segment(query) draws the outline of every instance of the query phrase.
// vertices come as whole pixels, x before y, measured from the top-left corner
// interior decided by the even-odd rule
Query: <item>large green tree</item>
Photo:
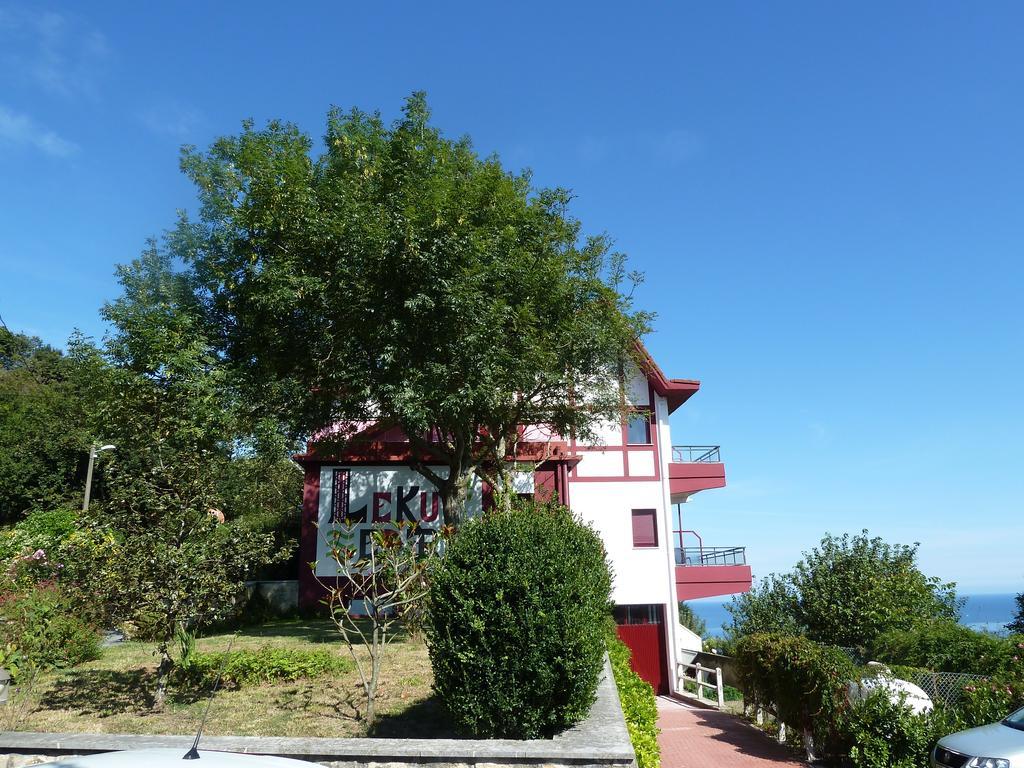
[[[391,127],[374,113],[330,111],[322,152],[315,153],[313,141],[292,124],[273,121],[261,130],[246,122],[240,135],[219,139],[205,152],[186,150],[182,167],[197,186],[202,205],[197,221],[182,219],[171,241],[176,254],[189,264],[217,347],[244,378],[249,392],[307,436],[338,424],[382,423],[400,427],[413,443],[413,465],[442,492],[449,522],[457,524],[474,474],[502,487],[524,424],[544,425],[558,433],[585,436],[601,418],[618,418],[621,403],[617,376],[650,318],[633,310],[624,286],[633,280],[604,236],[582,237],[580,223],[568,214],[569,191],[535,188],[528,173],[510,174],[495,157],[477,156],[468,139],[450,140],[431,124],[424,95],[414,94]]]
[[[114,329],[104,349],[92,352],[107,362],[103,383],[94,394],[97,431],[117,448],[104,460],[104,492],[87,517],[93,536],[83,541],[75,575],[103,606],[106,617],[116,622],[130,621],[155,641],[160,659],[154,702],[162,706],[172,662],[170,648],[177,634],[226,617],[239,596],[243,582],[277,555],[273,537],[242,523],[240,509],[228,507],[224,479],[230,475],[245,434],[238,403],[227,374],[205,337],[189,304],[192,295],[185,277],[172,271],[169,255],[153,246],[133,263],[118,269],[124,295],[103,310]]]
[[[880,634],[892,630],[909,629],[919,622],[936,619],[955,619],[960,611],[954,585],[923,574],[917,566],[917,545],[890,544],[877,537],[869,537],[867,530],[858,535],[825,536],[819,545],[805,553],[791,573],[771,576],[750,592],[736,597],[728,607],[732,615],[732,635],[772,632],[804,634],[814,641],[849,647],[870,647]]]

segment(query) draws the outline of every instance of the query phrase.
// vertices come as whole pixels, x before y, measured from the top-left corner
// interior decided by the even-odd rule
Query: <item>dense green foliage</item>
[[[424,95],[415,93],[390,128],[374,113],[330,111],[322,155],[312,156],[313,140],[292,124],[273,121],[260,131],[247,121],[239,135],[219,139],[205,152],[186,150],[181,166],[195,184],[202,204],[198,219],[183,219],[168,245],[189,266],[212,338],[254,396],[304,434],[337,424],[372,420],[400,426],[428,461],[412,463],[441,490],[449,522],[457,525],[468,483],[474,473],[502,488],[522,423],[551,425],[559,434],[584,434],[601,417],[618,416],[617,366],[634,354],[635,339],[647,328],[648,316],[631,311],[629,294],[618,289],[629,278],[605,237],[580,238],[580,223],[566,213],[572,195],[562,189],[534,189],[529,175],[508,173],[496,157],[479,158],[468,139],[448,139],[432,124]],[[578,392],[587,392],[585,407],[575,407]],[[435,473],[429,465],[447,465],[449,473]]]
[[[728,607],[732,617],[732,633],[739,636],[763,632],[799,633],[819,642],[849,647],[870,648],[878,636],[887,631],[911,628],[921,621],[956,618],[960,608],[953,586],[924,575],[916,566],[917,546],[895,545],[871,537],[864,531],[861,535],[825,536],[819,545],[803,556],[791,573],[780,576],[773,575],[747,593],[736,597]]]
[[[707,633],[707,627],[706,622],[695,613],[691,606],[687,605],[683,600],[678,603],[678,618],[681,625],[689,629],[699,636],[704,637]]]
[[[435,689],[459,729],[476,737],[535,738],[554,734],[585,717],[593,701],[605,652],[604,622],[609,606],[611,575],[600,536],[563,507],[523,501],[504,511],[495,511],[467,522],[449,545],[431,585],[426,629]]]
[[[19,588],[6,586],[0,596],[0,645],[10,644],[19,651],[23,665],[28,664],[39,668],[66,667],[97,658],[100,654],[99,640],[95,629],[76,615],[73,604],[64,590],[55,581],[36,585],[24,584]]]
[[[79,526],[79,514],[77,509],[72,507],[58,507],[34,511],[13,526],[0,531],[0,562],[9,563],[13,558],[43,550],[52,558],[59,556],[65,543]]]
[[[160,706],[171,665],[169,646],[178,631],[224,619],[237,600],[244,581],[275,557],[274,538],[225,515],[224,478],[232,474],[234,457],[248,435],[246,422],[227,376],[190,312],[184,282],[171,271],[167,258],[153,249],[119,271],[124,294],[103,311],[115,329],[103,350],[82,350],[81,355],[93,369],[91,400],[104,439],[117,447],[103,456],[102,491],[83,522],[85,532],[76,543],[77,586],[103,622],[132,625],[137,634],[156,640],[160,659],[155,703]]]
[[[908,708],[893,701],[885,694],[875,693],[847,710],[843,723],[843,737],[850,763],[857,768],[929,768],[929,755],[938,739],[963,727],[956,715],[940,708],[928,714],[916,715]]]
[[[84,377],[73,359],[44,344],[37,338],[13,332],[0,325],[0,524],[18,521],[31,509],[56,505],[81,493],[84,461],[90,435],[84,414],[84,402],[80,392]]]
[[[660,747],[657,740],[659,730],[657,726],[657,705],[653,687],[633,671],[630,663],[631,651],[617,636],[614,624],[609,620],[606,631],[607,650],[627,727],[636,756],[638,768],[658,768],[660,764]]]
[[[983,675],[999,674],[1009,669],[1013,663],[1013,657],[1019,655],[1018,645],[1020,637],[1001,637],[993,634],[978,632],[962,625],[951,619],[939,619],[919,623],[907,629],[892,629],[877,636],[869,650],[871,658],[878,661],[924,668],[937,671],[959,672]]]
[[[819,644],[799,636],[761,634],[744,637],[737,642],[737,661],[747,704],[760,705],[791,727],[809,730],[823,756],[864,768],[928,766],[928,755],[938,739],[955,731],[996,722],[1024,704],[1024,641],[1019,637],[1007,642],[1010,648],[1001,650],[1000,670],[988,678],[966,683],[952,705],[940,699],[931,712],[918,715],[879,691],[860,701],[848,701],[847,684],[878,672],[877,668],[857,668],[841,650]],[[913,679],[920,668],[891,665],[891,672],[900,679]]]
[[[210,688],[222,673],[221,685],[225,687],[242,687],[283,680],[291,681],[350,671],[352,667],[352,662],[328,650],[299,650],[267,646],[256,650],[241,650],[226,652],[194,652],[188,655],[176,669],[175,678],[184,683],[204,688]]]
[[[1012,659],[1012,663],[1006,670],[983,681],[971,684],[965,687],[958,709],[968,728],[998,720],[1024,705],[1024,640],[1018,636],[1016,644],[1016,654]]]

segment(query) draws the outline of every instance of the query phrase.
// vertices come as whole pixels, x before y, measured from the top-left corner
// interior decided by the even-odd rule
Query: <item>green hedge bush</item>
[[[938,671],[959,672],[984,675],[999,674],[1009,669],[1019,652],[1016,646],[1022,638],[1008,638],[975,631],[952,620],[935,620],[919,623],[910,629],[892,630],[879,635],[869,650],[872,659],[888,663],[920,667]]]
[[[607,648],[624,716],[636,756],[638,768],[658,768],[660,764],[660,747],[658,743],[657,708],[653,687],[632,670],[630,649],[617,636],[614,623],[609,620],[606,637]]]
[[[353,662],[329,650],[297,650],[265,646],[254,650],[247,649],[228,652],[192,652],[176,669],[177,682],[204,688],[212,686],[223,665],[222,686],[238,688],[283,680],[292,681],[303,678],[314,678],[328,674],[338,674],[353,669]]]
[[[425,626],[435,690],[459,730],[471,736],[487,738],[534,738],[550,736],[586,717],[594,699],[605,652],[604,624],[609,606],[611,575],[600,536],[559,505],[520,501],[509,511],[494,511],[464,523],[450,544],[433,578]]]
[[[847,707],[848,684],[859,677],[857,668],[846,654],[837,648],[818,644],[804,637],[770,633],[745,636],[735,646],[735,659],[742,690],[751,703],[772,708],[777,719],[800,732],[806,731],[813,735],[816,748],[826,755],[840,754],[844,749],[842,717]]]

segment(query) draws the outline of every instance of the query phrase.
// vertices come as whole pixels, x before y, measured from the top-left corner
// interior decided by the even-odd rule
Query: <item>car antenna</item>
[[[198,730],[191,748],[183,757],[184,760],[191,760],[200,759],[198,747],[212,703],[214,697],[230,657],[230,652],[234,641],[237,637],[237,632],[231,639],[225,653],[212,690],[211,690],[205,711]]]

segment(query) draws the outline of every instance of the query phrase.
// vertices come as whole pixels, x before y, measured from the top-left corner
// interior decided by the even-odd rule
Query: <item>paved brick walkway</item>
[[[661,755],[662,768],[767,768],[771,766],[807,766],[795,758],[790,751],[736,717],[723,712],[695,707],[660,696],[658,700]]]

